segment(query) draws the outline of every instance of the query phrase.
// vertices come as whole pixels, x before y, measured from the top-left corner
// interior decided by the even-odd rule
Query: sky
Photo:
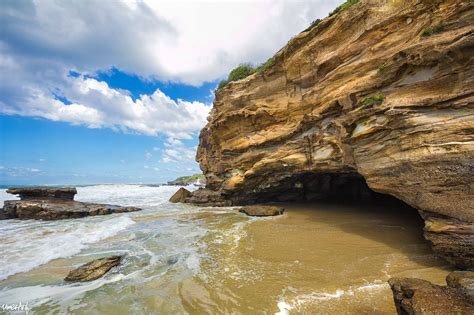
[[[195,156],[200,129],[206,124],[217,84],[237,65],[249,62],[255,64],[264,62],[315,19],[323,17],[344,1],[340,0],[288,1],[204,1],[98,0],[79,1],[67,0],[1,0],[0,5],[0,185],[42,185],[117,183],[163,183],[176,177],[200,172]]]

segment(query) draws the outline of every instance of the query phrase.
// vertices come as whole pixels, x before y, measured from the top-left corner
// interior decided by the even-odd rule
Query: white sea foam
[[[275,315],[289,315],[289,311],[293,308],[290,305],[283,301],[281,301],[277,303],[277,307],[279,308],[279,312],[275,313]]]
[[[89,245],[114,235],[135,223],[129,216],[118,216],[99,221],[95,218],[89,218],[73,220],[55,221],[46,222],[29,220],[25,221],[10,220],[6,221],[0,221],[0,251],[2,254],[0,257],[0,279],[4,279],[14,274],[31,270],[54,259],[68,257],[78,253]]]
[[[312,304],[331,300],[338,299],[349,296],[353,296],[357,294],[372,294],[389,287],[388,283],[384,282],[380,280],[375,280],[375,281],[366,283],[366,284],[356,286],[352,286],[347,289],[338,289],[334,292],[314,292],[301,294],[297,294],[293,299],[288,299],[289,303],[288,305],[293,309],[300,311],[304,306],[308,304]],[[296,292],[298,291],[290,287],[289,286],[288,291]],[[286,289],[284,292],[280,298],[284,297]]]

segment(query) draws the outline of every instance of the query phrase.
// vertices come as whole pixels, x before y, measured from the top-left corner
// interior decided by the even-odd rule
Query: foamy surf
[[[130,217],[123,215],[105,219],[97,217],[71,220],[49,221],[20,221],[16,220],[0,221],[0,233],[2,241],[0,243],[0,280],[15,274],[29,271],[52,260],[59,258],[65,258],[79,253],[89,245],[113,236],[135,223]]]

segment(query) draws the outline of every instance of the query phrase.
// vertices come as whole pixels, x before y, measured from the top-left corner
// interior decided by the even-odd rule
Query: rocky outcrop
[[[474,175],[474,3],[470,1],[448,0],[411,0],[407,1],[361,0],[349,8],[329,17],[295,37],[273,57],[272,64],[263,71],[236,82],[231,82],[217,91],[208,123],[201,131],[197,159],[206,177],[206,188],[195,191],[187,202],[218,205],[237,205],[287,200],[310,200],[328,197],[367,197],[370,191],[391,195],[418,209],[427,223],[426,236],[440,255],[462,268],[473,268]]]
[[[21,200],[25,200],[43,198],[51,198],[65,200],[73,200],[77,192],[76,188],[57,188],[35,187],[30,187],[26,188],[10,188],[5,192],[16,195],[20,195],[19,196]]]
[[[20,189],[9,189],[7,192],[20,195],[21,200],[12,200],[4,202],[4,206],[0,213],[0,219],[31,219],[54,220],[63,219],[80,218],[88,216],[103,215],[115,213],[131,212],[141,210],[140,208],[134,207],[123,207],[115,205],[100,204],[74,201],[73,199],[76,192],[76,188],[69,188],[65,189],[61,188],[22,188]]]
[[[252,205],[254,206],[250,206],[242,207],[239,211],[239,212],[247,214],[249,216],[255,216],[259,217],[270,216],[275,216],[282,215],[284,212],[284,208],[278,206],[258,205]]]
[[[78,268],[73,270],[66,276],[64,280],[70,282],[82,282],[91,281],[99,278],[106,274],[110,269],[119,265],[123,257],[121,256],[112,256],[108,257],[97,259],[83,265]]]
[[[395,304],[399,315],[443,314],[474,314],[474,299],[471,295],[466,294],[466,285],[472,294],[474,287],[473,276],[474,272],[466,272],[462,273],[454,272],[448,275],[447,281],[448,286],[441,286],[433,284],[426,280],[411,278],[393,278],[388,281],[393,292]]]
[[[184,188],[180,188],[169,200],[170,202],[175,203],[183,202],[189,197],[192,195],[190,191]]]

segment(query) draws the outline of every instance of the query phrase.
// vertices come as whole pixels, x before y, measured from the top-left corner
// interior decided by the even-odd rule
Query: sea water
[[[179,187],[168,186],[154,187],[139,185],[98,185],[79,188],[75,200],[143,207],[139,212],[56,221],[16,220],[0,221],[0,304],[27,304],[30,314],[286,314],[396,314],[392,296],[387,280],[395,276],[418,277],[442,284],[450,268],[436,257],[422,236],[422,222],[415,210],[401,205],[343,204],[332,202],[284,205],[287,210],[283,216],[268,218],[252,218],[238,212],[236,207],[217,208],[168,203],[168,199]],[[121,265],[99,280],[83,283],[67,283],[62,280],[70,270],[96,258],[117,254],[126,255]],[[0,190],[0,203],[14,197]]]

